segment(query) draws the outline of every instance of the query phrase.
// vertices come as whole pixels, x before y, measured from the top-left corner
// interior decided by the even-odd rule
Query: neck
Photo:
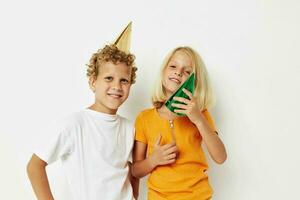
[[[175,113],[171,112],[164,104],[162,107],[158,109],[159,114],[164,118],[168,119],[169,120],[173,120],[178,117]]]
[[[89,109],[104,113],[112,115],[115,115],[117,111],[117,108],[116,110],[110,109],[98,103],[95,103],[89,107]]]

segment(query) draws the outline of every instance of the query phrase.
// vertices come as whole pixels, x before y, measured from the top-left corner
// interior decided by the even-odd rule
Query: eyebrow
[[[185,69],[190,69],[192,72],[193,68],[192,66],[191,66],[184,66]],[[179,64],[175,61],[170,60],[169,64],[171,61],[173,62],[177,64]]]
[[[117,78],[113,75],[115,74],[107,73],[109,74],[103,74],[103,77],[112,77]],[[119,77],[119,79],[125,79],[129,80],[130,79],[130,75],[128,78],[124,76],[120,76],[122,77]]]
[[[172,62],[177,63],[177,61],[171,59],[169,62]]]
[[[174,60],[170,60],[169,63],[172,62],[178,64],[178,62]],[[190,66],[184,66],[187,67],[192,67]]]

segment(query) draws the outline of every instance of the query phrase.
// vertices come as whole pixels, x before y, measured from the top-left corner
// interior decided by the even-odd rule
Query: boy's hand
[[[176,155],[178,151],[176,144],[174,142],[167,144],[161,146],[160,143],[162,137],[159,135],[154,145],[153,152],[149,159],[154,169],[157,166],[161,165],[165,165],[169,164],[174,163],[176,159]]]

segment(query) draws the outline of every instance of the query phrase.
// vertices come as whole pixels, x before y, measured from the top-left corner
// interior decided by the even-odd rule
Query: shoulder
[[[80,127],[83,123],[84,114],[83,111],[80,111],[72,113],[57,121],[56,125],[58,126],[55,126],[61,130],[71,130]]]
[[[155,108],[150,108],[146,109],[142,111],[138,114],[137,118],[145,118],[152,117],[155,113],[156,112]]]
[[[134,124],[132,120],[130,120],[127,118],[119,115],[119,118],[122,124],[123,122],[126,126],[133,127],[133,123]]]
[[[210,112],[206,109],[205,108],[202,112],[202,113],[205,117],[210,119],[211,117],[211,116]]]
[[[135,120],[135,126],[137,129],[143,127],[147,125],[147,122],[151,122],[154,123],[155,119],[156,109],[154,108],[148,108],[150,109],[146,109],[140,112],[137,116]]]
[[[210,125],[212,129],[214,129],[215,132],[216,130],[215,124],[213,118],[210,113],[207,109],[206,109],[202,111],[202,113]]]
[[[209,113],[207,109],[205,109],[201,111],[203,112],[201,113],[205,114]]]
[[[118,129],[125,132],[123,133],[126,138],[127,138],[126,143],[130,145],[131,146],[133,142],[134,134],[134,125],[133,121],[128,119],[124,117],[119,115],[119,122],[122,127],[124,127],[124,129]]]

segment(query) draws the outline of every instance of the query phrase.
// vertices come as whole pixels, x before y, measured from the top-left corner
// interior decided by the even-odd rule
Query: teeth
[[[109,96],[116,98],[120,98],[121,96],[122,95],[113,94],[109,94]]]
[[[176,82],[176,83],[180,83],[180,81],[176,79],[172,78],[170,78],[170,80]]]

